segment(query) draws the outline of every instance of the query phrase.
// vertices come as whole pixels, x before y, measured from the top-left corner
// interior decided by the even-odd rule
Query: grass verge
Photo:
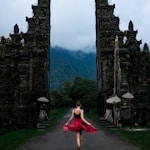
[[[12,129],[0,128],[0,150],[18,150],[22,144],[26,143],[28,141],[32,138],[36,136],[42,135],[44,134],[53,127],[58,119],[65,115],[68,111],[68,109],[56,109],[51,111],[51,120],[49,126],[43,131],[39,131],[36,129],[21,129],[17,130]]]
[[[91,118],[102,128],[108,132],[110,132],[124,138],[125,140],[139,148],[139,150],[150,150],[150,131],[127,131],[122,128],[118,128],[118,130],[112,130],[106,127],[99,121],[99,117],[97,116],[96,111],[92,111],[92,113],[88,114],[86,114],[86,117]]]
[[[126,131],[122,129],[119,129],[117,132],[118,134],[128,140],[128,141],[136,146],[141,150],[150,150],[150,131]]]

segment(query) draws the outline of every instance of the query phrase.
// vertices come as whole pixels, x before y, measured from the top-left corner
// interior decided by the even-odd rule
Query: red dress
[[[87,132],[91,133],[96,134],[97,129],[93,126],[91,125],[87,125],[89,124],[84,123],[80,117],[80,115],[75,115],[75,117],[74,122],[70,125],[64,125],[63,128],[65,132],[69,130],[72,132],[82,131],[83,129],[86,133]]]

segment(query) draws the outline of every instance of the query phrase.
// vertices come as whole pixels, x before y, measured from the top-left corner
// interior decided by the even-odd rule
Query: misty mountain
[[[72,82],[73,81],[75,77],[79,76],[87,79],[96,80],[96,53],[94,52],[88,52],[88,53],[81,51],[73,51],[69,50],[59,47],[53,47],[52,49],[51,47],[50,62],[50,84],[51,90],[58,89],[60,89],[62,84],[67,81],[70,82]]]

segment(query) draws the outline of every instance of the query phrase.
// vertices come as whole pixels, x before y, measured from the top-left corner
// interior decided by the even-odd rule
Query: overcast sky
[[[95,47],[95,0],[52,0],[51,3],[51,42],[52,46],[61,46],[65,48],[74,49],[80,49],[92,47]],[[150,32],[150,21],[149,17],[150,13],[150,0],[108,0],[110,5],[116,3],[116,6],[114,14],[120,18],[120,30],[127,30],[129,21],[132,20],[134,25],[134,30],[138,30],[137,39],[142,41],[143,43],[147,42],[150,46],[150,40],[149,36]],[[37,4],[37,0],[0,0],[0,36],[4,35],[4,36],[8,37],[9,33],[13,33],[13,28],[16,23],[20,26],[20,31],[27,32],[27,24],[25,20],[25,16],[32,17],[32,13],[31,4]]]

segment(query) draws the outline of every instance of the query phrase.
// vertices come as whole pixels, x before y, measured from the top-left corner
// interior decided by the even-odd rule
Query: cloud
[[[0,35],[8,36],[10,35],[8,34],[13,32],[13,28],[16,23],[19,25],[21,31],[26,32],[27,30],[27,24],[25,20],[26,19],[25,17],[27,16],[31,17],[32,16],[32,12],[31,5],[32,4],[36,3],[36,0],[0,0],[0,17],[2,21],[1,20],[0,27]]]
[[[95,1],[91,0],[75,0],[77,1],[71,0],[59,0],[55,1],[52,1],[52,31],[51,29],[52,43],[54,45],[62,45],[65,47],[72,49],[77,49],[80,47],[84,47],[91,45],[95,45],[95,39],[96,35],[95,30]],[[121,31],[127,30],[128,28],[129,21],[132,20],[134,25],[134,30],[138,30],[137,39],[137,40],[141,40],[142,38],[142,46],[146,41],[150,46],[149,35],[146,33],[150,33],[150,28],[149,26],[150,22],[148,18],[149,18],[150,10],[150,1],[148,0],[141,1],[133,0],[108,0],[109,4],[115,4],[116,8],[115,6],[114,14],[120,18],[120,24],[119,26]]]
[[[116,8],[115,9],[115,15],[119,17],[120,19],[120,29],[123,30],[127,30],[128,28],[128,24],[131,19],[134,25],[134,30],[138,30],[137,39],[140,40],[142,39],[142,46],[146,41],[150,46],[150,42],[148,33],[150,33],[150,28],[149,26],[150,22],[149,18],[150,10],[150,1],[148,0],[141,1],[133,0],[129,1],[131,0],[111,0],[110,2],[111,4],[115,4]]]
[[[85,47],[88,45],[95,45],[95,4],[93,0],[74,0],[59,0],[55,1],[52,1],[51,8],[51,22],[52,26],[51,31],[51,37],[52,45],[61,45],[64,47],[71,49],[77,49]]]
[[[80,49],[90,47],[95,47],[96,38],[95,27],[96,22],[95,19],[95,0],[51,0],[51,42],[52,46],[61,46],[65,48],[73,49]],[[131,19],[134,25],[134,30],[138,30],[137,39],[143,41],[143,45],[146,41],[150,45],[149,35],[150,31],[150,27],[149,26],[150,22],[149,18],[150,10],[150,1],[148,0],[141,1],[133,0],[108,0],[110,5],[115,3],[116,7],[114,13],[114,14],[120,18],[120,29],[123,31],[128,29],[128,24]],[[25,20],[26,16],[32,17],[32,11],[31,4],[37,4],[37,0],[0,0],[0,16],[1,20],[0,27],[0,35],[10,36],[8,34],[13,32],[13,28],[16,23],[20,26],[20,31],[26,32],[28,26]]]

